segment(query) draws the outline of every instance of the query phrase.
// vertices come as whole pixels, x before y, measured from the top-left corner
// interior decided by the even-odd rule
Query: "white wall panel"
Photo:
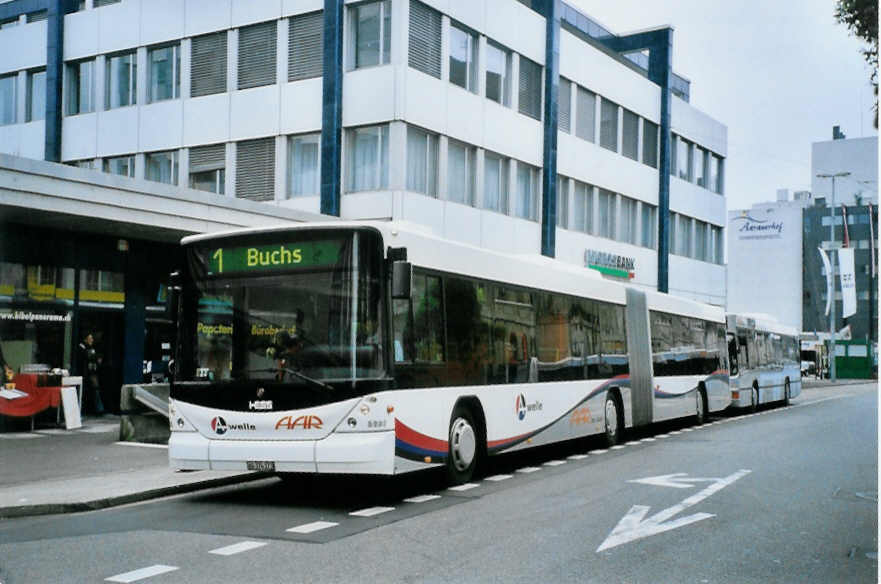
[[[340,204],[340,217],[347,219],[369,219],[374,218],[383,219],[392,218],[393,202],[394,198],[392,193],[388,191],[342,194]]]
[[[408,122],[440,133],[448,133],[447,123],[448,115],[448,92],[449,82],[440,80],[428,75],[410,68],[405,68],[400,71],[405,83],[404,106],[398,114]]]
[[[87,10],[65,15],[64,54],[64,61],[95,55],[98,51],[98,10]],[[40,42],[45,45],[45,36]]]
[[[488,101],[484,108],[484,116],[483,123],[484,135],[483,146],[488,149],[540,167],[543,163],[542,145],[543,141],[541,122],[510,109]]]
[[[4,125],[0,127],[0,153],[9,154],[17,156],[20,156],[21,138],[21,125]]]
[[[343,91],[343,122],[344,126],[362,125],[388,121],[394,118],[395,111],[394,94],[392,90],[396,83],[395,69],[390,66],[381,66],[352,71],[344,74]]]
[[[401,195],[401,202],[402,214],[400,219],[421,225],[428,229],[438,236],[442,236],[444,229],[444,210],[445,202],[423,195],[404,191]]]
[[[283,207],[301,210],[307,212],[320,213],[320,196],[309,196],[307,197],[296,197],[279,201],[278,200],[278,205]]]
[[[62,160],[76,160],[97,157],[97,114],[91,113],[64,117],[62,123]]]
[[[279,134],[279,88],[276,84],[250,89],[232,92],[230,117],[231,123],[230,131],[231,139],[236,140]]]
[[[442,234],[443,237],[477,246],[481,246],[481,211],[472,207],[461,204],[446,202],[444,209],[444,228]]]
[[[97,113],[98,121],[98,129],[97,152],[100,157],[134,153],[138,151],[138,145],[139,113],[137,107],[123,107]]]
[[[140,45],[150,45],[182,38],[185,34],[185,3],[178,0],[149,0],[141,2],[140,32]]]
[[[485,20],[486,26],[483,32],[490,38],[544,66],[545,40],[545,19],[534,11],[518,2],[509,0],[486,0],[485,5]]]
[[[709,149],[723,157],[727,157],[727,127],[684,101],[674,96],[671,101],[671,126],[672,132],[682,136],[691,141],[695,142],[699,145]]]
[[[725,306],[726,294],[726,267],[671,254],[669,264],[669,290],[672,295],[688,298],[720,306]]]
[[[282,0],[282,14],[285,16],[296,14],[302,14],[319,10],[323,10],[324,6],[323,0]]]
[[[448,14],[450,18],[478,31],[486,31],[486,14],[484,2],[462,1],[453,0],[449,2],[444,12]]]
[[[229,120],[230,99],[229,94],[216,94],[202,97],[184,100],[184,125],[183,140],[185,146],[216,143],[228,141],[230,137]]]
[[[185,36],[193,36],[225,29],[231,28],[231,0],[186,0],[185,9],[186,20],[185,25]]]
[[[485,211],[481,213],[481,226],[480,230],[481,238],[481,246],[486,248],[506,251],[510,251],[511,245],[515,235],[515,230],[511,218],[500,214],[489,211]]]
[[[127,1],[102,7],[95,11],[98,16],[98,53],[106,53],[128,49],[138,46],[140,30],[141,0],[125,0]]]
[[[236,27],[280,18],[282,5],[281,0],[261,0],[258,2],[251,0],[232,0],[231,22],[233,27]]]
[[[183,100],[168,100],[143,106],[140,113],[139,150],[144,151],[164,150],[181,147],[183,143]]]
[[[322,124],[322,77],[283,84],[281,90],[281,109],[280,128],[282,134],[310,132],[320,132]]]
[[[41,120],[20,125],[21,130],[20,137],[19,156],[43,160],[44,159],[45,147],[45,122]],[[0,143],[2,143],[2,138],[0,138]]]
[[[0,35],[0,74],[34,67],[45,66],[47,62],[46,51],[46,22],[42,21],[3,29]]]
[[[704,188],[671,176],[670,181],[670,207],[671,211],[684,214],[718,226],[724,226],[726,221],[726,198]]]
[[[483,123],[484,118],[483,111],[488,100],[447,82],[447,105],[445,126],[449,135],[467,143],[481,145],[484,141],[483,136],[485,131],[489,133],[489,129],[484,130]]]

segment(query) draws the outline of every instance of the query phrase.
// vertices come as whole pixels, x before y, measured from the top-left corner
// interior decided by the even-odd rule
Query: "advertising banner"
[[[842,318],[846,318],[856,313],[857,309],[856,302],[856,291],[854,269],[854,250],[851,248],[843,248],[838,250],[839,270],[842,295]]]
[[[833,285],[833,277],[831,263],[826,253],[822,248],[818,248],[825,271],[827,286],[827,301],[824,314],[828,316],[831,308]]]

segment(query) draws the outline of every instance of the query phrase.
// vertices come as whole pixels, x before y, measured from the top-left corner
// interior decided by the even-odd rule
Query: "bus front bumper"
[[[170,467],[175,470],[205,470],[248,471],[248,462],[274,462],[276,472],[336,473],[353,474],[375,474],[390,475],[395,473],[395,435],[393,431],[357,433],[333,433],[321,440],[288,441],[244,440],[214,440],[206,438],[197,432],[172,432],[168,443]]]

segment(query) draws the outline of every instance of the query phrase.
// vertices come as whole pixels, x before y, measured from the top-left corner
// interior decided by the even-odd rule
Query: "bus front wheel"
[[[455,485],[463,484],[471,479],[477,464],[478,452],[478,435],[473,415],[467,407],[457,405],[452,414],[449,432],[449,442],[446,469],[449,482]]]

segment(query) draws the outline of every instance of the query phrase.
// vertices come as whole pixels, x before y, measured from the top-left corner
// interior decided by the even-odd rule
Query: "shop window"
[[[95,303],[101,305],[123,305],[125,300],[124,287],[124,274],[120,272],[115,272],[100,270],[80,270],[80,284],[79,299],[81,304]]]

